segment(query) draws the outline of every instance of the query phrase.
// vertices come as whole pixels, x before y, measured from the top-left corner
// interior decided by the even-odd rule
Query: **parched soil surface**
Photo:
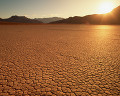
[[[57,95],[58,96],[90,96],[88,95],[95,96],[116,96],[120,95],[120,26],[94,25],[0,25],[0,96],[14,95],[19,96],[23,95],[24,96],[29,96],[27,95],[33,96],[38,95],[53,96]]]

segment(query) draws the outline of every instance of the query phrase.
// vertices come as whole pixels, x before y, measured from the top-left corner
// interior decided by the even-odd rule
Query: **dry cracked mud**
[[[14,95],[19,96],[43,96],[41,95],[48,96],[105,96],[120,96],[120,70],[119,72],[120,66],[120,26],[94,25],[0,25],[0,96]]]

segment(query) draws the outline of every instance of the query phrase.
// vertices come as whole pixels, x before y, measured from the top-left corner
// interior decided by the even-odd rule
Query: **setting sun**
[[[99,14],[104,14],[109,12],[112,11],[113,7],[114,9],[114,6],[112,2],[105,2],[101,4],[99,8]]]

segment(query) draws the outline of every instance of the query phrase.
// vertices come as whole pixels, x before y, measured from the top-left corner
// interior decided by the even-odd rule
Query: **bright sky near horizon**
[[[99,14],[101,10],[99,9],[107,5],[104,5],[105,2],[108,2],[112,4],[112,8],[114,8],[120,5],[120,0],[0,0],[0,18],[7,18],[13,15],[24,16],[26,16],[30,18],[34,18],[47,17],[63,17],[65,18],[73,16],[82,16],[92,14]],[[104,4],[103,5],[103,6],[100,5]],[[103,8],[102,10],[104,10]]]

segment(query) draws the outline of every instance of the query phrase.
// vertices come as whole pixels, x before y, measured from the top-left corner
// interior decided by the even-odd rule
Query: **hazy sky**
[[[63,17],[67,18],[65,17],[76,16],[83,16],[85,15],[98,13],[98,11],[100,4],[101,4],[106,1],[109,1],[113,3],[115,8],[116,7],[119,5],[120,5],[120,0],[0,0],[0,18],[7,18],[13,15],[18,15],[23,16],[23,15],[28,17],[30,18],[47,17],[53,17],[57,16],[59,17]]]

